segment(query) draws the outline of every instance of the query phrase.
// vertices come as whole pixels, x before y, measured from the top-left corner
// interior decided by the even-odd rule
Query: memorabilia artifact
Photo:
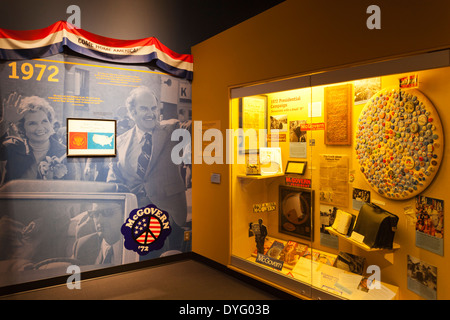
[[[342,207],[346,207],[348,202],[349,192],[348,182],[349,176],[349,159],[348,155],[338,154],[321,154],[319,163],[320,167],[320,189],[319,198],[321,203]]]
[[[283,243],[279,241],[274,241],[272,245],[269,249],[266,254],[270,257],[274,259],[279,259],[282,251],[284,248],[284,243]]]
[[[351,135],[352,130],[351,117],[352,95],[352,84],[346,84],[344,85],[326,87],[324,90],[325,115],[325,144],[330,145],[351,145],[352,136]]]
[[[425,190],[436,174],[442,161],[444,145],[444,138],[442,126],[438,113],[431,102],[419,91],[415,89],[401,90],[396,88],[381,90],[367,102],[359,117],[357,128],[355,149],[361,172],[366,180],[377,193],[387,198],[395,200],[409,199]]]
[[[336,217],[334,222],[332,226],[333,229],[342,234],[347,235],[352,229],[353,222],[355,221],[355,216],[354,216],[350,213],[344,211],[340,209],[339,208],[336,212]]]
[[[335,263],[335,267],[344,270],[351,272],[355,274],[363,275],[364,271],[364,267],[367,260],[363,257],[358,256],[350,253],[344,252],[340,252],[337,257]]]
[[[246,175],[260,175],[261,173],[261,167],[259,163],[255,164],[246,163]]]
[[[399,219],[398,216],[387,211],[374,204],[364,204],[361,208],[358,215],[352,235],[352,238],[355,239],[355,233],[363,240],[361,241],[370,248],[379,248],[392,249],[394,237],[397,225]]]
[[[263,147],[265,148],[260,148],[260,167],[261,175],[268,175],[282,173],[282,169],[281,148],[267,148]]]
[[[257,248],[257,253],[264,254],[264,249],[265,239],[267,235],[267,230],[266,226],[262,224],[263,220],[259,218],[258,223],[250,223],[249,228],[249,236],[254,236]]]
[[[261,166],[259,153],[257,154],[246,154],[245,157],[246,171],[246,175],[261,175]]]
[[[304,254],[308,248],[308,246],[291,240],[289,240],[284,247],[280,255],[279,259],[283,261],[284,261],[284,267],[291,269],[296,265],[298,261]]]
[[[279,189],[279,232],[288,234],[309,240],[312,240],[313,234],[313,220],[312,216],[314,200],[313,201],[314,192],[313,190],[303,189],[294,187],[280,186]]]

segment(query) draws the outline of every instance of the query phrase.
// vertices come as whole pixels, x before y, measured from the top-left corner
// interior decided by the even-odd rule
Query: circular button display
[[[356,135],[356,156],[362,173],[365,179],[378,194],[390,199],[401,200],[408,199],[422,192],[432,181],[442,161],[444,141],[442,128],[439,116],[434,106],[423,93],[415,89],[408,89],[388,88],[380,91],[367,102],[359,116]]]

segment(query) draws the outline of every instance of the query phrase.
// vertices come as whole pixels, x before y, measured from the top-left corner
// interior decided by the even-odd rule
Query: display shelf
[[[391,251],[400,249],[400,245],[396,243],[393,243],[393,248],[391,249],[375,248],[371,248],[366,245],[338,232],[331,227],[327,227],[324,229],[330,233],[339,237],[339,238],[349,242],[354,245],[366,251],[371,252],[380,252]]]
[[[277,173],[279,174],[263,175],[252,175],[238,174],[237,177],[239,179],[247,180],[245,179],[252,180],[257,180],[268,179],[273,178],[280,177],[284,176],[284,173]]]
[[[277,272],[272,269],[256,263],[254,258],[243,258],[232,255],[229,268],[254,278],[259,281],[276,287],[302,299],[307,299],[312,296],[311,289],[312,289],[310,284],[295,280],[283,273]]]
[[[304,298],[321,299],[338,299],[353,300],[368,299],[372,300],[395,299],[398,292],[398,287],[386,283],[380,282],[377,290],[371,289],[368,291],[363,289],[365,277],[337,267],[337,255],[324,251],[315,249],[301,243],[296,243],[301,246],[295,246],[299,249],[297,252],[298,257],[290,256],[288,265],[280,252],[279,260],[270,253],[270,249],[275,241],[285,244],[289,241],[279,239],[278,237],[267,236],[264,247],[267,248],[264,255],[261,256],[256,253],[256,247],[251,254],[237,256],[232,254],[231,265],[268,282],[272,285],[280,286]],[[283,263],[282,267],[274,268],[272,264],[267,264],[267,259],[274,261]]]
[[[398,287],[384,282],[380,282],[380,288],[370,290],[366,292],[357,288],[357,284],[363,279],[363,276],[351,273],[323,263],[304,258],[300,258],[298,264],[292,269],[284,268],[280,271],[261,264],[257,263],[255,257],[240,258],[232,255],[230,267],[236,268],[241,272],[243,271],[264,282],[287,290],[290,294],[299,295],[301,298],[325,300],[335,299],[342,300],[362,300],[366,299],[375,300],[392,300],[397,299],[398,291]],[[353,279],[353,284],[345,283],[343,279]],[[297,274],[296,270],[302,272]]]
[[[260,183],[262,182],[266,187],[272,183],[272,182],[276,181],[275,178],[282,177],[284,176],[283,172],[278,174],[268,175],[253,175],[239,174],[238,173],[237,178],[242,187],[246,188],[246,186],[251,185],[256,181],[261,181]]]

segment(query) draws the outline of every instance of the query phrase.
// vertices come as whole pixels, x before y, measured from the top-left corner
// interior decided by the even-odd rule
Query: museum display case
[[[231,243],[230,267],[302,298],[323,299],[403,299],[410,291],[425,299],[448,299],[444,287],[448,282],[448,276],[436,270],[445,268],[446,247],[444,243],[444,202],[447,198],[445,188],[449,177],[445,141],[447,137],[445,125],[450,121],[448,83],[450,79],[449,50],[445,50],[408,57],[230,88],[230,109],[233,138],[229,146],[232,157],[228,159],[231,169]]]

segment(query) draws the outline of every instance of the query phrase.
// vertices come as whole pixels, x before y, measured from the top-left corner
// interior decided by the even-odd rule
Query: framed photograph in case
[[[314,190],[280,185],[279,188],[279,232],[308,240],[313,242],[314,204]]]
[[[259,154],[259,147],[267,147],[267,136],[259,136],[263,132],[267,132],[267,96],[263,95],[258,95],[256,96],[244,97],[239,100],[239,126],[240,132],[239,137],[238,148],[239,154]],[[259,131],[262,129],[266,131]]]

